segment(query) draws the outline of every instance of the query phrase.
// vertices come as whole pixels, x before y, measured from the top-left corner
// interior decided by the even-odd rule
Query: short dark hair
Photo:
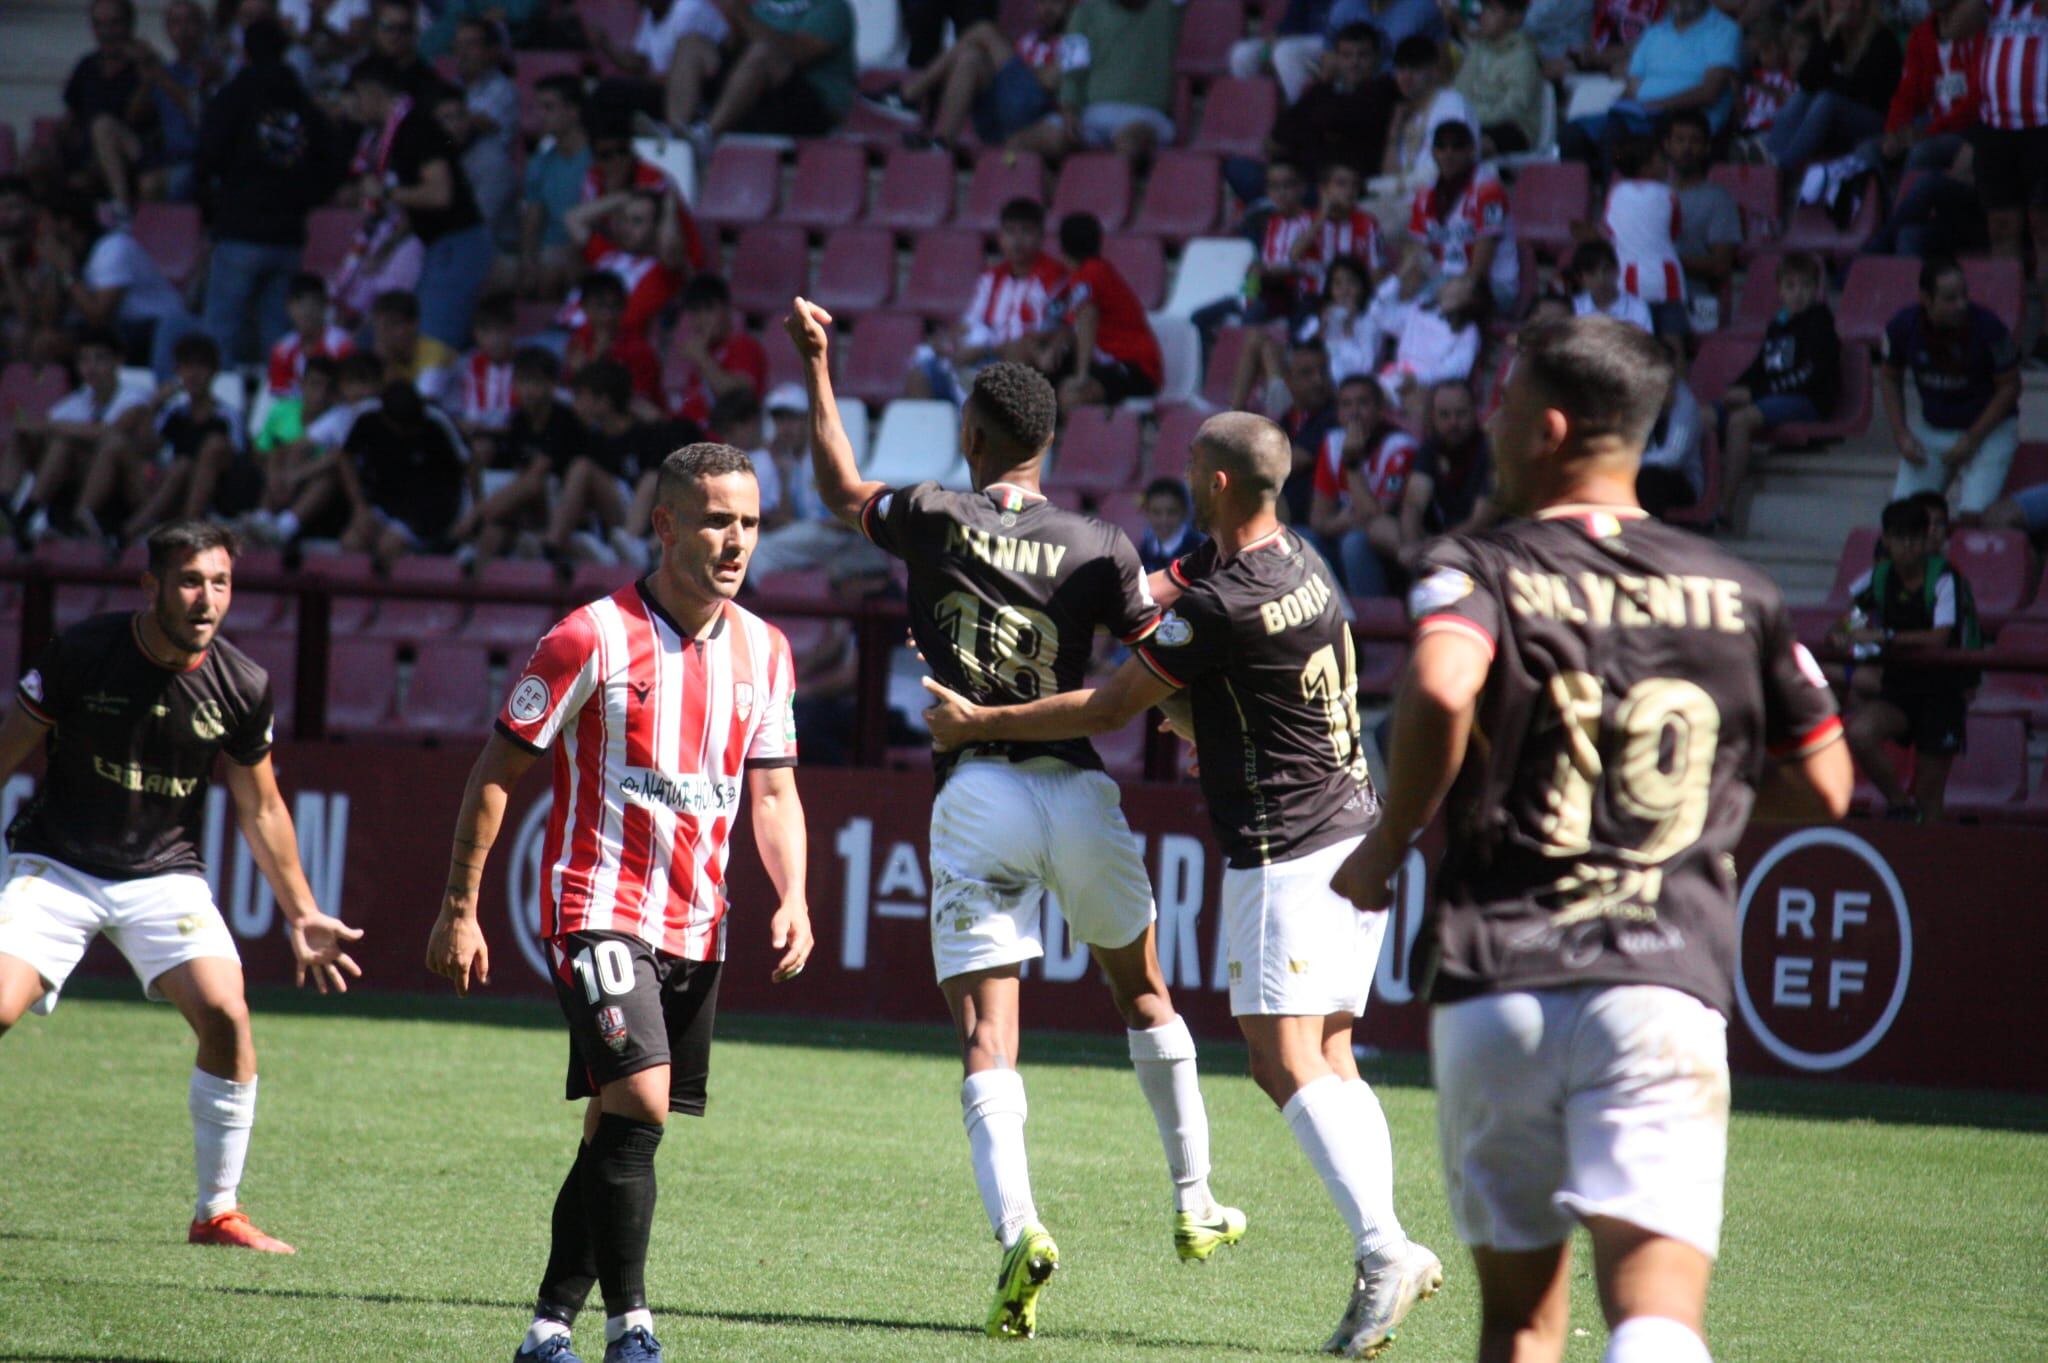
[[[1438,45],[1426,35],[1414,34],[1402,40],[1394,49],[1393,63],[1397,69],[1417,70],[1422,69],[1436,69],[1440,60],[1440,51]]]
[[[540,378],[553,382],[559,379],[561,368],[561,359],[551,350],[541,345],[527,345],[516,350],[512,361],[514,376]]]
[[[1362,182],[1366,178],[1361,168],[1353,162],[1334,158],[1323,165],[1318,178],[1320,183],[1327,183],[1334,174],[1347,171]]]
[[[1787,278],[1803,278],[1818,288],[1822,288],[1825,275],[1822,263],[1817,255],[1804,251],[1795,251],[1783,255],[1778,262],[1775,277],[1780,280]]]
[[[716,273],[700,272],[691,276],[681,291],[680,306],[685,313],[729,306],[731,299],[730,288],[726,281]]]
[[[587,302],[601,296],[623,306],[628,297],[628,291],[622,279],[611,271],[595,270],[587,273],[581,278],[578,286],[582,301]]]
[[[419,322],[420,308],[417,296],[413,292],[402,290],[387,290],[376,295],[372,302],[370,311],[373,318],[382,317],[397,321]]]
[[[755,438],[759,435],[761,408],[760,399],[749,386],[740,385],[719,396],[712,404],[707,421],[712,430],[722,435],[738,429],[748,430]]]
[[[1925,534],[1930,527],[1930,508],[1914,496],[1894,501],[1885,506],[1881,515],[1881,528],[1883,533],[1889,535],[1900,535]]]
[[[211,335],[201,332],[190,332],[178,338],[172,348],[171,357],[174,365],[203,364],[218,371],[221,363],[221,352],[218,344]]]
[[[536,93],[552,93],[581,112],[587,105],[587,94],[580,78],[566,73],[558,73],[538,79],[534,86]]]
[[[1952,515],[1946,495],[1941,491],[1923,490],[1912,494],[1907,500],[1913,501],[1927,508],[1930,518],[1930,529],[1932,519],[1937,515],[1944,521],[1950,520]]]
[[[1667,347],[1637,326],[1602,316],[1591,315],[1525,327],[1519,336],[1516,369],[1537,392],[1546,406],[1565,413],[1573,435],[1581,439],[1616,437],[1638,444],[1646,439],[1660,413],[1674,377],[1674,365]]]
[[[338,383],[341,366],[340,362],[330,355],[312,355],[305,359],[301,373],[301,380],[316,373],[322,375],[331,383]]]
[[[387,91],[396,92],[404,89],[404,78],[396,64],[380,53],[372,53],[358,61],[351,69],[348,77],[347,88],[353,90],[366,83],[373,84]]]
[[[106,327],[87,327],[76,334],[75,349],[95,348],[107,350],[119,355],[124,354],[124,345],[116,333]]]
[[[1379,30],[1372,25],[1362,21],[1356,21],[1347,24],[1337,30],[1332,39],[1332,45],[1347,43],[1364,43],[1377,52],[1383,48],[1382,36]]]
[[[1042,229],[1045,221],[1045,211],[1043,205],[1036,199],[1024,196],[1018,196],[1012,198],[1002,205],[999,216],[999,224],[1017,223]]]
[[[287,302],[294,302],[306,297],[317,297],[324,302],[328,297],[327,284],[323,277],[316,272],[302,271],[291,276],[287,286]]]
[[[291,38],[281,22],[272,15],[264,15],[247,26],[242,35],[244,53],[251,64],[281,62],[290,46]]]
[[[1711,124],[1702,110],[1689,108],[1675,111],[1666,115],[1662,133],[1667,134],[1679,126],[1693,127],[1711,142],[1712,136]]]
[[[1069,259],[1084,261],[1101,256],[1103,230],[1099,219],[1091,213],[1077,212],[1066,215],[1061,219],[1058,230],[1060,249]]]
[[[1619,270],[1618,256],[1612,244],[1604,240],[1581,242],[1574,250],[1569,263],[1569,272],[1576,280],[1591,271],[1602,267]]]
[[[458,32],[463,29],[473,29],[481,34],[488,43],[501,48],[507,45],[506,37],[500,25],[495,21],[471,13],[459,19],[456,26]]]
[[[739,473],[752,477],[758,477],[750,454],[732,445],[712,442],[698,442],[681,447],[665,457],[658,469],[657,500],[666,505],[686,488],[692,488],[702,480]]]
[[[485,294],[475,305],[472,317],[472,328],[494,326],[511,329],[516,327],[517,311],[514,296],[508,291],[498,290]]]
[[[1190,493],[1184,481],[1178,477],[1162,476],[1151,480],[1144,489],[1141,501],[1146,502],[1157,496],[1168,496],[1174,498],[1185,510],[1190,504]]]
[[[1919,274],[1918,289],[1922,296],[1932,296],[1938,287],[1941,279],[1952,273],[1967,276],[1958,258],[1952,254],[1936,252],[1925,255]]]
[[[1432,146],[1460,147],[1468,150],[1475,148],[1477,144],[1470,125],[1459,119],[1449,119],[1437,125],[1432,137]]]
[[[353,351],[341,360],[338,369],[338,382],[345,384],[360,384],[368,386],[380,386],[383,378],[383,364],[371,351]]]
[[[1274,421],[1252,413],[1232,411],[1210,416],[1197,431],[1193,443],[1195,447],[1206,450],[1222,471],[1260,503],[1270,504],[1276,500],[1292,468],[1292,446],[1287,435]]]
[[[1642,174],[1658,154],[1658,145],[1648,137],[1641,135],[1624,136],[1616,142],[1613,153],[1613,159],[1616,172],[1623,178],[1633,178]]]
[[[147,540],[147,571],[161,581],[190,557],[217,549],[226,550],[231,560],[239,556],[240,542],[235,533],[224,525],[200,519],[179,519],[163,523],[151,532]]]
[[[988,426],[992,427],[1019,455],[1034,456],[1043,451],[1051,440],[1058,422],[1058,402],[1050,382],[1035,369],[1016,362],[1000,361],[982,370],[975,379],[967,401]]]
[[[633,393],[632,375],[624,365],[614,360],[600,359],[586,365],[575,373],[572,386],[576,392],[587,392],[606,402],[615,410],[622,412],[630,409]]]
[[[1369,295],[1372,289],[1372,275],[1370,269],[1363,259],[1357,256],[1348,254],[1334,257],[1325,268],[1324,277],[1324,290],[1327,295],[1331,278],[1340,271],[1350,272],[1358,277],[1365,292]]]

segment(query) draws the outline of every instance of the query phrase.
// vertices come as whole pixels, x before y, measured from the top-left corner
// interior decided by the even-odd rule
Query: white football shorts
[[[126,880],[102,879],[42,856],[24,853],[7,858],[7,879],[0,891],[0,952],[31,964],[48,988],[32,1010],[46,1016],[55,1009],[59,993],[96,934],[104,933],[129,961],[149,999],[161,999],[154,982],[167,971],[194,959],[219,958],[240,962],[236,942],[214,903],[206,878],[197,874],[177,873]]]
[[[1221,888],[1222,928],[1226,941],[1232,1015],[1325,1016],[1336,1013],[1361,1014],[1365,1008],[1386,927],[1387,912],[1363,913],[1330,888],[1330,879],[1363,839],[1360,835],[1291,859],[1253,868],[1225,868]]]
[[[1442,1164],[1456,1230],[1464,1242],[1510,1252],[1544,1248],[1568,1239],[1576,1220],[1597,1216],[1617,1219],[1716,1255],[1722,1218],[1729,1098],[1725,1018],[1684,991],[1658,986],[1587,986],[1579,988],[1501,993],[1434,1008],[1432,1046]]]
[[[1043,897],[1051,891],[1075,939],[1092,947],[1119,948],[1136,941],[1156,916],[1150,883],[1122,810],[1117,784],[1103,772],[1082,770],[1053,757],[1015,763],[999,758],[967,757],[952,769],[934,804],[931,831],[933,956],[938,979],[1014,965],[1043,955]]]

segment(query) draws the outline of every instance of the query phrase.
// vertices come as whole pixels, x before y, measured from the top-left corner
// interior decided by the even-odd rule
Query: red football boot
[[[194,1244],[245,1248],[275,1254],[296,1254],[293,1247],[255,1228],[244,1211],[238,1207],[207,1220],[192,1222],[188,1234],[188,1242]]]

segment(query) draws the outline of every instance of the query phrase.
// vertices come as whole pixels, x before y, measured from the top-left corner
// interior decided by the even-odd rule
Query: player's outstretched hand
[[[1391,871],[1380,871],[1375,837],[1368,835],[1367,839],[1346,858],[1330,881],[1332,891],[1348,900],[1361,912],[1372,912],[1387,908],[1391,898],[1390,887]]]
[[[771,918],[771,944],[781,955],[772,975],[772,983],[780,983],[792,979],[803,971],[815,942],[806,904],[800,899],[783,903]]]
[[[920,679],[925,689],[935,697],[935,701],[925,712],[926,722],[932,736],[935,749],[946,752],[969,740],[967,729],[976,710],[973,703],[928,676]]]
[[[363,929],[351,927],[337,919],[317,911],[288,928],[288,937],[295,960],[295,984],[301,988],[310,972],[319,992],[347,992],[347,977],[361,978],[361,970],[344,949],[345,944],[361,940]]]
[[[452,981],[459,995],[466,996],[473,980],[478,985],[488,984],[488,947],[474,914],[450,914],[444,906],[430,936],[426,959],[427,969]]]
[[[808,361],[824,356],[829,348],[829,328],[833,319],[826,310],[804,298],[793,298],[791,313],[784,320],[785,328],[795,345],[800,357]]]

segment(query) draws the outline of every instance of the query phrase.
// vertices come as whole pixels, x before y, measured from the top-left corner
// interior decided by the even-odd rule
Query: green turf
[[[293,1260],[184,1246],[191,1177],[184,1089],[190,1050],[175,1015],[97,986],[0,1041],[0,1360],[500,1360],[510,1357],[545,1250],[547,1210],[574,1138],[575,1111],[557,1100],[564,1047],[549,1007],[355,997],[332,1006],[258,997],[263,1102],[245,1194],[259,1224],[301,1247]],[[1249,1211],[1248,1240],[1204,1269],[1179,1265],[1171,1250],[1165,1183],[1150,1120],[1114,1039],[1031,1038],[1026,1051],[1035,1192],[1064,1254],[1033,1344],[998,1344],[977,1336],[997,1262],[968,1173],[948,1038],[937,1030],[722,1019],[709,1120],[678,1122],[665,1146],[650,1285],[661,1332],[675,1360],[956,1360],[1014,1352],[1056,1361],[1309,1356],[1343,1308],[1346,1238],[1280,1120],[1244,1077],[1241,1049],[1205,1048],[1219,1192]],[[1721,1360],[1959,1360],[2000,1363],[2048,1359],[2048,1105],[2034,1099],[1739,1082],[1725,1248],[1710,1330]],[[1396,1142],[1400,1209],[1410,1233],[1443,1253],[1447,1291],[1413,1318],[1391,1357],[1408,1361],[1470,1359],[1476,1307],[1468,1268],[1450,1233],[1434,1148],[1432,1096],[1406,1061],[1373,1067]],[[1576,1278],[1571,1360],[1597,1360],[1602,1340],[1584,1268]]]

